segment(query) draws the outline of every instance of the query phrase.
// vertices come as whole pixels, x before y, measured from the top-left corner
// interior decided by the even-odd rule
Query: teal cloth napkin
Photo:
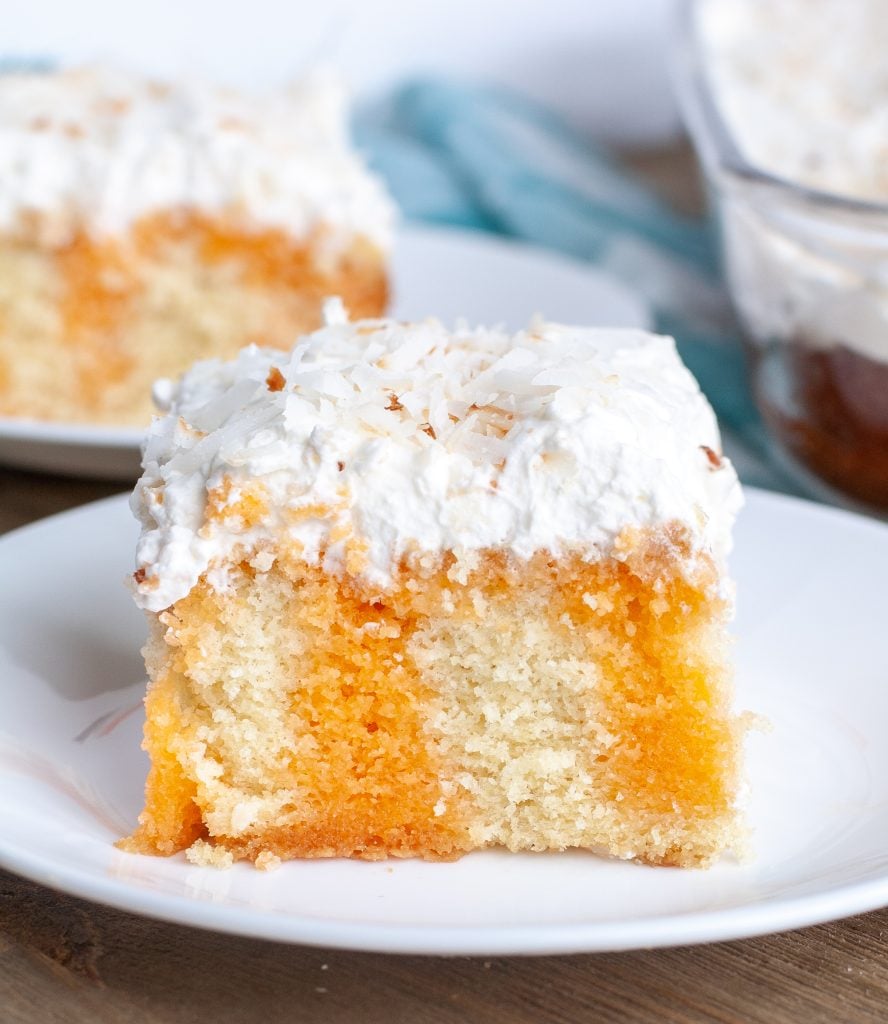
[[[358,112],[355,127],[358,143],[388,184],[406,218],[503,234],[558,250],[607,270],[648,301],[658,330],[674,336],[684,360],[696,376],[719,416],[726,449],[744,482],[792,493],[804,493],[769,457],[765,430],[748,391],[743,353],[719,272],[715,237],[710,222],[678,216],[603,148],[591,144],[550,112],[508,90],[439,80],[416,80],[397,89],[385,102]]]

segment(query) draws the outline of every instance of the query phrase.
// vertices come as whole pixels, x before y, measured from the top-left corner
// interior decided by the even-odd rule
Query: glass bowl
[[[724,273],[745,340],[754,394],[780,461],[823,496],[882,514],[888,512],[888,205],[859,200],[808,188],[752,165],[744,158],[723,116],[707,72],[699,24],[700,0],[684,0],[680,8],[675,68],[681,106],[704,172],[711,205],[717,219]]]

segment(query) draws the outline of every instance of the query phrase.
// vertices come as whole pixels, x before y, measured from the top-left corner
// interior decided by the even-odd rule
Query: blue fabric
[[[678,216],[604,150],[587,142],[549,111],[500,88],[437,80],[417,80],[398,89],[384,104],[359,112],[355,133],[372,166],[384,177],[407,219],[473,228],[512,236],[591,261],[619,278],[648,301],[658,329],[675,337],[683,357],[698,379],[720,418],[726,449],[746,483],[802,494],[802,490],[769,459],[765,431],[749,393],[742,350],[719,275],[714,234],[708,221]]]

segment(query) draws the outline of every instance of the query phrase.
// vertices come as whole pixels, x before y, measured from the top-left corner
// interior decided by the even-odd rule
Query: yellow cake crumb
[[[594,561],[539,553],[525,563],[488,550],[454,573],[454,556],[404,562],[390,590],[371,593],[354,576],[332,574],[279,547],[274,557],[231,566],[224,593],[202,580],[183,598],[158,616],[146,652],[151,680],[146,748],[153,759],[144,812],[130,847],[160,854],[184,848],[194,863],[221,863],[244,857],[267,869],[290,857],[451,857],[493,845],[515,850],[587,849],[656,864],[700,866],[743,843],[737,807],[740,746],[746,722],[732,712],[725,602],[719,595],[717,568],[704,556],[690,561],[678,529],[631,538],[616,557]]]
[[[233,854],[223,847],[218,846],[201,839],[197,839],[185,851],[186,858],[189,862],[202,867],[227,868],[233,864],[234,860]]]

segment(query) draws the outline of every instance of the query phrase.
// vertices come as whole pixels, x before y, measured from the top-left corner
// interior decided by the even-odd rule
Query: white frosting
[[[704,0],[700,6],[702,34],[719,103],[740,146],[751,163],[763,169],[808,186],[863,199],[888,200],[888,63],[885,59],[886,0]]]
[[[841,195],[888,202],[888,64],[884,59],[885,0],[704,0],[699,6],[704,55],[720,110],[741,151],[754,166],[794,182]],[[884,255],[888,217],[861,220],[803,203],[792,204],[779,194],[746,192],[722,203],[727,267],[735,299],[751,334],[766,342],[791,339],[823,349],[842,344],[874,360],[888,361],[888,260]]]
[[[722,211],[723,240],[727,271],[735,301],[752,336],[766,343],[788,341],[824,350],[843,345],[877,362],[888,362],[888,259],[877,259],[877,253],[865,246],[844,246],[841,236],[829,238],[815,222],[800,234],[797,223],[785,220],[774,206],[726,202]]]
[[[330,231],[334,246],[362,235],[383,248],[389,244],[394,209],[380,184],[366,169],[348,144],[343,91],[329,76],[314,74],[295,86],[266,95],[237,93],[198,82],[161,83],[108,68],[88,68],[49,73],[0,75],[0,230],[13,230],[37,217],[46,242],[62,243],[79,227],[100,235],[117,234],[144,215],[159,211],[185,209],[232,216],[249,226],[278,228],[301,240],[322,226]]]
[[[545,323],[513,336],[498,330],[460,328],[451,334],[437,320],[408,325],[382,320],[348,324],[337,306],[327,327],[301,340],[291,354],[249,347],[234,362],[209,361],[195,365],[166,397],[171,410],[152,424],[144,446],[144,470],[131,504],[143,526],[136,559],[144,577],[136,592],[139,605],[156,612],[186,595],[202,574],[223,587],[226,560],[259,552],[259,565],[267,568],[267,550],[280,538],[303,545],[303,556],[335,572],[342,568],[355,541],[367,551],[357,574],[384,589],[401,555],[504,549],[523,559],[540,550],[578,550],[591,560],[607,552],[624,529],[678,522],[686,525],[696,548],[723,558],[741,496],[736,476],[727,459],[717,469],[702,446],[720,450],[715,416],[668,338],[626,329],[588,329]],[[237,515],[207,523],[207,492],[230,481],[232,502],[258,485],[267,498],[269,514],[249,529]],[[270,390],[266,382],[274,366],[287,382],[281,390]],[[321,505],[329,514],[295,516],[292,511]]]

